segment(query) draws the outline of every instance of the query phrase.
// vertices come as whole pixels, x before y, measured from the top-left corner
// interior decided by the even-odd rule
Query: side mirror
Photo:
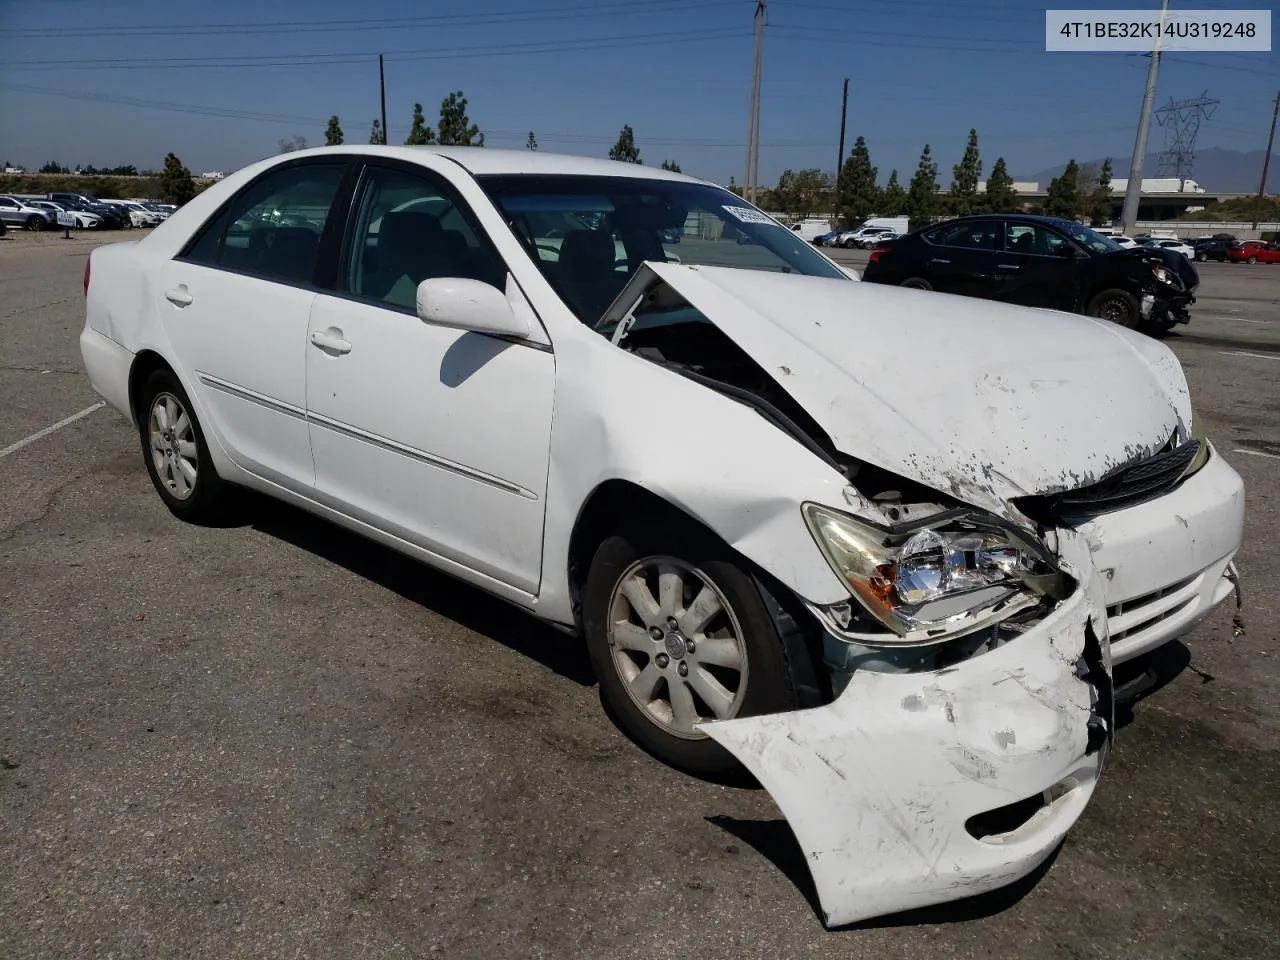
[[[517,316],[503,292],[489,284],[466,278],[429,278],[418,285],[416,295],[416,309],[418,317],[426,323],[474,332],[527,339],[532,333],[527,319]]]

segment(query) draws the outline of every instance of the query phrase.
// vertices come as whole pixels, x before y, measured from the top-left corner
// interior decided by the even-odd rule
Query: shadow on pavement
[[[291,506],[254,495],[245,498],[243,518],[246,525],[323,558],[389,590],[414,603],[493,640],[582,686],[591,686],[596,681],[582,640],[568,636],[509,604],[368,539]]]
[[[871,919],[836,929],[855,930],[955,923],[978,919],[999,913],[1016,904],[1034,888],[1053,865],[1061,849],[1060,844],[1040,866],[1025,877],[1002,888],[945,904],[915,909]],[[708,821],[750,846],[771,862],[796,886],[820,920],[823,916],[815,887],[804,856],[786,820],[750,821],[724,816],[711,816]]]
[[[1117,729],[1122,729],[1135,719],[1134,708],[1143,700],[1156,693],[1175,679],[1184,671],[1189,669],[1201,678],[1202,683],[1212,682],[1215,678],[1211,675],[1200,671],[1191,665],[1191,652],[1182,642],[1174,640],[1135,660],[1116,666],[1113,671],[1116,701],[1115,712],[1115,724]]]

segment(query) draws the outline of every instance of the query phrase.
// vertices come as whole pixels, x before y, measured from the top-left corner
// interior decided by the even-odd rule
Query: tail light
[[[87,293],[89,288],[91,272],[91,257],[87,257],[84,269],[83,282],[84,295],[87,297]]]
[[[888,244],[882,243],[874,247],[871,252],[869,258],[869,263],[876,263],[888,252],[889,248]]]

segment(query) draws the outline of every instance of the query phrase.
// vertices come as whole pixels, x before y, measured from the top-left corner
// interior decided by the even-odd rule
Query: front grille
[[[1040,522],[1052,522],[1060,520],[1084,520],[1137,505],[1164,495],[1176,485],[1200,449],[1200,441],[1192,439],[1180,445],[1172,438],[1162,450],[1147,458],[1122,467],[1092,485],[1058,493],[1020,498],[1014,502],[1024,514]]]
[[[1196,601],[1204,574],[1199,573],[1152,592],[1112,604],[1106,608],[1111,643],[1116,643],[1159,626],[1164,621],[1183,612],[1188,605]]]

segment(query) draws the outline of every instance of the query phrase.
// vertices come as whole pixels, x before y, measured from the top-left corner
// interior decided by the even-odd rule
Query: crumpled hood
[[[1191,431],[1189,394],[1181,366],[1168,348],[1146,336],[1101,321],[1062,312],[1015,307],[990,301],[853,282],[738,269],[651,263],[644,265],[681,294],[762,366],[826,430],[838,450],[972,503],[1004,513],[1007,500],[1086,486],[1118,467],[1159,450],[1180,425]],[[632,283],[647,284],[642,270]]]

